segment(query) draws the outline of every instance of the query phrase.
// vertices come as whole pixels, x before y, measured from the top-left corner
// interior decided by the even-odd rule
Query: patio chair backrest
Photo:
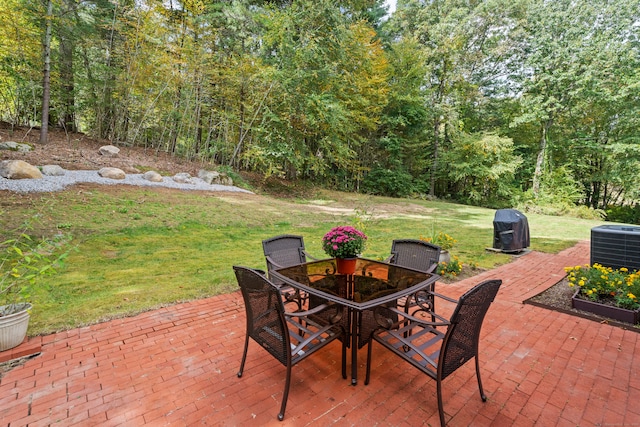
[[[440,247],[425,241],[414,239],[399,239],[393,241],[391,251],[392,256],[390,263],[396,264],[405,267],[425,272],[433,272],[438,263],[441,251]]]
[[[484,281],[471,289],[461,296],[455,309],[450,319],[450,324],[445,335],[440,355],[439,368],[442,380],[469,360],[477,356],[479,339],[481,328],[484,318],[500,287],[502,282],[496,279]]]
[[[267,267],[270,271],[273,267],[270,261],[281,267],[287,267],[304,263],[306,262],[305,248],[302,236],[286,234],[273,237],[262,241],[262,244],[265,257],[267,257]]]
[[[245,305],[247,324],[247,334],[284,365],[290,364],[290,339],[284,314],[283,300],[279,288],[270,282],[265,276],[254,270],[245,267],[233,266],[240,287]]]

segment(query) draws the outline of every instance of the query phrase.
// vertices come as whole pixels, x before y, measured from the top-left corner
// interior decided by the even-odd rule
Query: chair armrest
[[[420,311],[424,313],[440,320],[439,322],[428,321],[414,316],[394,307],[376,307],[374,310],[374,317],[380,328],[387,329],[397,329],[400,327],[405,325],[407,320],[417,323],[424,326],[433,327],[450,325],[450,321],[434,312],[426,311]],[[395,322],[389,317],[380,313],[382,312],[386,312],[386,314],[395,314],[400,319]]]
[[[268,269],[268,270],[275,269],[283,268],[285,267],[275,262],[271,257],[267,256],[265,257]]]
[[[343,312],[340,308],[340,306],[332,302],[328,302],[317,306],[310,310],[290,312],[285,312],[284,315],[289,318],[300,318],[307,317],[310,315],[314,315],[329,309],[336,309],[336,313],[331,315],[328,319],[331,325],[335,325],[339,323],[343,316]]]
[[[391,263],[391,262],[394,257],[394,255],[392,254],[390,255],[382,261],[386,263]]]
[[[318,313],[326,309],[335,305],[335,304],[330,303],[326,303],[317,306],[312,309],[308,310],[291,312],[285,312],[285,316],[292,317],[303,317]]]
[[[305,257],[310,259],[314,261],[318,261],[320,259],[311,255],[307,252],[304,249],[303,251],[303,255],[304,253]]]
[[[428,273],[434,273],[436,270],[438,266],[438,263],[434,263],[425,271]]]
[[[427,291],[427,293],[445,300],[452,303],[458,303],[458,300],[435,292],[433,291]]]
[[[434,312],[434,299],[437,297],[451,303],[457,304],[458,300],[454,299],[431,290],[420,290],[408,296],[405,302],[405,311],[407,314],[410,307],[415,306],[419,307],[418,310],[432,314],[436,317],[440,317]]]
[[[452,323],[449,320],[441,316],[434,312],[422,312],[428,315],[431,315],[440,320],[439,322],[428,321],[414,316],[403,311],[405,320],[407,319],[424,326],[434,327],[439,326],[448,326]],[[398,322],[403,324],[404,322]]]

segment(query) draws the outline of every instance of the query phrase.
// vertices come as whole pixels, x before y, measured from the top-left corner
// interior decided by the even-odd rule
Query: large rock
[[[42,174],[46,176],[61,176],[65,175],[65,170],[61,167],[58,165],[44,165],[46,166],[42,166]]]
[[[7,160],[0,162],[0,176],[10,179],[41,179],[43,176],[38,168],[22,160]]]
[[[233,185],[232,179],[225,174],[215,171],[209,171],[201,169],[198,173],[198,177],[209,184],[226,185]]]
[[[202,169],[198,171],[198,177],[209,184],[210,184],[219,177],[220,173],[213,171],[209,171]]]
[[[98,173],[101,177],[118,180],[125,179],[126,175],[125,172],[120,169],[113,167],[106,167],[99,170]]]
[[[193,180],[190,174],[185,172],[183,173],[179,173],[173,176],[172,178],[175,182],[183,184],[193,184]]]
[[[26,144],[19,143],[12,141],[9,141],[5,142],[0,142],[0,150],[6,150],[22,152],[27,152],[32,151],[32,147],[30,145]]]
[[[106,145],[99,148],[99,154],[104,156],[107,157],[118,157],[120,150],[119,148],[112,145]]]
[[[162,182],[163,178],[158,172],[154,171],[148,171],[143,174],[142,178],[151,182]]]

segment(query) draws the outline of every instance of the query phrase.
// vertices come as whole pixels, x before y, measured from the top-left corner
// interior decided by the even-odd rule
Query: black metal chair
[[[307,257],[313,260],[317,260],[306,252],[303,237],[297,235],[283,234],[262,241],[263,251],[266,261],[268,274],[275,269],[283,268],[301,264],[307,262]],[[270,275],[271,282],[280,287],[286,302],[296,302],[300,310],[304,304],[307,295],[302,293],[298,290],[294,289],[282,282],[271,277]]]
[[[285,310],[280,288],[272,283],[259,271],[239,266],[233,266],[244,299],[247,321],[245,342],[240,369],[237,375],[241,378],[243,374],[250,337],[286,367],[286,378],[284,392],[278,419],[283,420],[288,397],[291,380],[291,367],[298,363],[336,339],[345,335],[345,329],[340,324],[319,324],[310,317],[314,314],[334,309],[339,306],[322,305],[308,311],[286,312]],[[342,377],[346,378],[346,340],[342,340]]]
[[[436,270],[439,260],[441,248],[438,246],[425,241],[414,239],[398,239],[392,241],[391,255],[385,261],[390,263],[425,272],[432,273]]]
[[[262,241],[263,250],[267,265],[267,271],[270,272],[271,270],[306,263],[308,257],[313,260],[317,259],[308,254],[305,249],[304,241],[302,236],[286,234],[282,234]]]
[[[369,342],[365,384],[369,384],[371,367],[372,341],[375,340],[398,356],[429,376],[437,382],[437,391],[438,407],[441,425],[445,425],[442,397],[442,381],[472,358],[475,358],[476,373],[481,399],[486,402],[486,396],[482,386],[478,356],[478,343],[483,320],[501,285],[502,280],[487,280],[477,285],[456,300],[434,293],[435,296],[457,304],[449,320],[433,312],[422,313],[429,317],[434,316],[438,321],[427,321],[392,307],[382,307],[375,311],[377,323],[382,326],[372,334],[372,338]],[[397,316],[398,321],[393,321],[394,316]]]
[[[394,264],[428,273],[434,273],[438,265],[441,249],[440,247],[431,243],[422,240],[412,239],[397,239],[392,241],[391,255],[384,261]],[[422,304],[426,303],[430,304],[431,311],[435,311],[434,301],[432,297],[429,293],[421,293]],[[398,305],[403,306],[406,312],[416,305],[410,303],[409,299],[399,301]]]

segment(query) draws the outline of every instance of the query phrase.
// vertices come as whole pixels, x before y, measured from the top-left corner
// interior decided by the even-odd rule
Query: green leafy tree
[[[40,114],[38,110],[39,102],[39,88],[42,81],[42,66],[40,33],[33,13],[22,0],[7,0],[0,3],[0,27],[4,30],[0,32],[0,115],[2,119],[14,125],[26,125],[37,120]]]
[[[517,191],[514,179],[516,172],[523,160],[515,155],[513,142],[510,138],[506,138],[490,133],[479,133],[477,134],[462,134],[443,154],[443,160],[447,165],[447,177],[450,184],[449,190],[457,199],[476,205],[499,206],[509,205]]]
[[[427,170],[430,177],[429,194],[434,195],[445,192],[447,171],[440,168],[440,157],[443,150],[456,141],[461,130],[465,130],[465,112],[483,105],[488,94],[500,87],[495,82],[503,79],[507,68],[500,61],[506,54],[509,39],[506,34],[512,23],[518,3],[495,0],[484,2],[474,2],[451,0],[438,0],[427,2],[412,0],[400,0],[396,12],[390,23],[402,37],[415,40],[419,43],[426,70],[421,86],[424,105],[428,114],[424,126],[428,131],[430,164]],[[477,127],[474,131],[493,130],[486,127]]]
[[[419,187],[428,189],[428,177],[423,173],[430,168],[431,150],[428,130],[425,126],[429,113],[424,101],[422,91],[426,66],[420,46],[414,39],[405,37],[390,45],[385,53],[390,63],[388,100],[382,112],[381,120],[376,137],[371,143],[376,149],[376,157],[371,163],[371,173],[366,176],[366,188],[368,192],[380,194],[403,196],[419,191]],[[417,188],[412,188],[411,182],[417,183]]]
[[[265,60],[274,67],[277,97],[271,97],[261,127],[264,131],[260,137],[261,145],[250,153],[254,160],[261,155],[261,161],[269,164],[268,171],[279,171],[289,177],[328,178],[336,184],[352,188],[353,176],[358,174],[361,165],[357,154],[368,155],[364,144],[377,128],[381,112],[386,102],[386,60],[370,26],[360,21],[354,22],[330,1],[298,1],[286,9],[271,8],[266,18],[268,26],[265,36]]]
[[[534,122],[538,129],[538,145],[532,182],[533,195],[539,194],[543,173],[549,173],[556,164],[571,163],[589,189],[590,204],[594,206],[601,203],[607,172],[611,158],[605,149],[616,132],[618,117],[629,117],[629,108],[637,111],[627,88],[635,86],[633,75],[628,73],[638,61],[624,52],[637,50],[631,44],[637,37],[638,2],[634,0],[603,2],[592,0],[571,1],[562,0],[554,2],[534,1],[527,2],[527,13],[524,25],[526,36],[522,44],[522,70],[517,79],[521,85],[521,113],[513,118],[512,127]],[[617,91],[628,94],[619,98]]]

